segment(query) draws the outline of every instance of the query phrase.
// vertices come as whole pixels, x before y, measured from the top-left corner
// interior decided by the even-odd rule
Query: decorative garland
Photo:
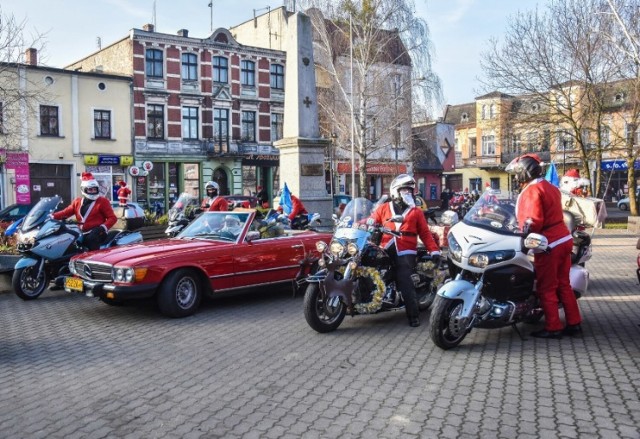
[[[364,303],[359,303],[354,305],[354,309],[360,314],[372,314],[377,312],[382,307],[382,301],[385,290],[385,285],[378,271],[372,267],[357,267],[354,273],[355,277],[370,277],[376,287],[376,290],[370,302]]]
[[[416,270],[422,273],[427,276],[432,278],[432,282],[431,285],[439,286],[443,284],[446,277],[446,270],[439,269],[432,261],[417,263]]]

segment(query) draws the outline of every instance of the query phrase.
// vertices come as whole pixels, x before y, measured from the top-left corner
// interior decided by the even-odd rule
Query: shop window
[[[148,193],[149,207],[155,211],[160,211],[165,212],[165,207],[166,185],[164,163],[154,163],[153,169],[149,172],[148,179]]]
[[[87,166],[85,171],[91,172],[98,183],[100,187],[100,195],[101,195],[107,198],[111,201],[117,201],[117,191],[120,187],[117,183],[122,180],[126,181],[124,168],[120,166],[112,166],[104,165],[102,166]]]

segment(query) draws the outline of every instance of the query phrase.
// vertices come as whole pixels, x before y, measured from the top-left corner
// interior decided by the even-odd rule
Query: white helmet
[[[416,185],[414,178],[407,174],[400,174],[391,182],[390,189],[391,198],[394,200],[402,200],[402,196],[399,191],[401,189],[410,189],[412,194],[414,193]]]
[[[205,193],[209,196],[213,196],[208,194],[209,189],[214,189],[216,192],[217,193],[212,195],[216,195],[219,194],[219,186],[216,182],[212,181],[210,181],[206,183],[205,188]]]
[[[100,193],[100,188],[99,184],[93,177],[92,173],[83,173],[82,176],[81,189],[82,195],[86,198],[90,200],[95,200],[99,197]]]

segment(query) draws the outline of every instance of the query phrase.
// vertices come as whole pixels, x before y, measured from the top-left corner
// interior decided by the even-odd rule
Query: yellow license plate
[[[83,283],[82,279],[77,278],[73,277],[66,277],[65,280],[64,285],[66,289],[68,289],[82,292],[83,290]]]

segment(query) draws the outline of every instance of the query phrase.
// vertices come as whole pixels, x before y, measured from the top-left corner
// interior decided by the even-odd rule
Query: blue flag
[[[556,167],[554,163],[552,162],[548,167],[546,172],[545,179],[555,186],[558,187],[560,182]]]
[[[285,181],[284,186],[284,187],[281,194],[279,202],[283,209],[283,213],[287,215],[289,215],[290,214],[292,210],[292,206],[291,193]]]

